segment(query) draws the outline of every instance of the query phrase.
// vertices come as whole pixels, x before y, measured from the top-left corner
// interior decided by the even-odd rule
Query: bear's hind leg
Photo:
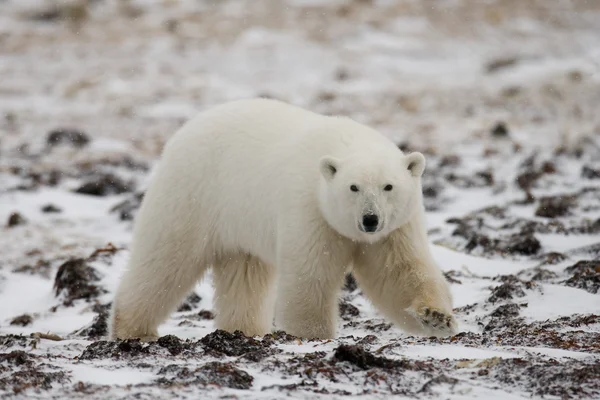
[[[110,319],[111,329],[110,338],[117,339],[140,338],[146,342],[158,338],[158,326],[168,318],[170,314],[182,300],[191,290],[207,268],[206,264],[200,263],[196,260],[189,257],[184,258],[164,254],[141,263],[133,257],[120,283],[114,300]]]
[[[238,330],[249,336],[261,336],[271,332],[273,323],[275,270],[272,266],[263,262],[258,258],[249,254],[238,253],[224,255],[213,267],[213,272],[215,291],[216,327],[230,332]]]

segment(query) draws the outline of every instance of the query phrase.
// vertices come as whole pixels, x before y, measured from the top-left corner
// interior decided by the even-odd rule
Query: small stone
[[[157,342],[159,346],[166,348],[172,355],[176,355],[180,354],[183,350],[183,346],[181,340],[177,337],[173,335],[165,335],[167,336],[160,337]]]
[[[213,320],[214,318],[214,314],[209,310],[202,310],[198,312],[198,317],[203,320]]]
[[[71,305],[74,299],[85,299],[89,300],[98,296],[105,292],[93,283],[100,280],[94,269],[90,267],[84,259],[71,259],[62,264],[58,269],[55,278],[54,285],[55,295],[58,296],[63,292],[66,294],[64,302],[65,305]]]
[[[76,129],[70,128],[60,128],[52,131],[48,134],[46,142],[51,147],[57,146],[63,144],[68,144],[74,147],[80,148],[86,146],[90,141],[88,135],[81,131]]]
[[[41,208],[41,211],[45,213],[58,213],[62,212],[62,209],[52,204],[47,204]]]
[[[507,68],[512,67],[517,64],[518,60],[516,57],[503,57],[491,61],[485,66],[487,73],[494,73]]]
[[[117,176],[110,174],[105,174],[85,183],[74,191],[77,193],[96,196],[106,196],[110,195],[121,194],[131,190],[133,188]]]
[[[7,227],[11,228],[19,225],[23,225],[27,223],[27,221],[21,214],[17,212],[14,212],[10,214],[10,215],[7,222]]]
[[[568,72],[568,77],[570,81],[575,82],[581,82],[583,79],[583,73],[582,75],[581,71],[575,70]]]
[[[345,301],[341,301],[339,304],[339,314],[343,320],[350,320],[354,318],[359,316],[360,313],[357,307],[356,307],[350,303]]]
[[[335,73],[335,79],[338,81],[345,81],[349,78],[349,74],[347,70],[348,69],[342,68],[337,69]]]
[[[347,274],[345,279],[344,290],[349,291],[347,292],[352,292],[358,288],[358,285],[355,279],[352,275],[353,274]]]
[[[521,234],[517,234],[510,237],[505,247],[505,251],[506,251],[512,254],[529,255],[534,255],[538,253],[541,249],[541,244],[537,238],[531,233],[523,234],[522,232]]]
[[[573,196],[555,196],[553,197],[545,197],[540,199],[540,203],[535,213],[536,216],[540,217],[549,218],[553,218],[562,217],[568,215],[572,206],[577,202]]]
[[[15,325],[24,327],[30,325],[33,321],[33,319],[31,315],[27,314],[23,314],[12,319],[10,323],[10,325]]]
[[[587,166],[583,166],[581,172],[581,177],[587,179],[600,179],[600,169],[590,168],[592,167]]]
[[[177,310],[179,312],[192,311],[198,304],[201,301],[201,297],[199,296],[194,292],[193,291],[179,307]]]
[[[509,133],[509,131],[505,123],[503,122],[499,122],[492,128],[491,132],[492,136],[497,138],[504,137],[508,137]]]

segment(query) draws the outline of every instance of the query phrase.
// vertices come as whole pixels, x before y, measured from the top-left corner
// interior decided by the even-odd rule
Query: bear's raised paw
[[[410,310],[413,315],[421,324],[426,331],[434,336],[444,337],[445,336],[451,336],[457,333],[457,323],[454,317],[446,312],[432,307],[424,306],[416,310]]]

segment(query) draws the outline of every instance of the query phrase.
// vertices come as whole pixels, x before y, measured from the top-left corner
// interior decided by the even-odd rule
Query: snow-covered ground
[[[17,398],[341,398],[353,394],[367,399],[417,397],[508,399],[537,397],[592,398],[600,396],[600,33],[600,2],[530,0],[277,1],[125,0],[54,1],[0,0],[0,394]],[[341,297],[339,339],[329,341],[307,341],[280,334],[255,339],[213,331],[210,276],[200,283],[183,307],[162,327],[159,343],[105,342],[106,312],[127,257],[133,216],[164,142],[191,114],[230,99],[268,95],[327,114],[344,114],[375,127],[405,148],[423,151],[429,161],[423,184],[434,256],[450,280],[462,333],[449,339],[410,338],[384,320],[349,279]]]

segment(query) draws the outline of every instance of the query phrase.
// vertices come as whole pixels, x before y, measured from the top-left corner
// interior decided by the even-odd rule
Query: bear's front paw
[[[409,310],[413,315],[421,324],[425,330],[435,336],[450,336],[457,333],[457,323],[455,319],[451,314],[436,308],[425,306],[423,306],[416,310]]]

